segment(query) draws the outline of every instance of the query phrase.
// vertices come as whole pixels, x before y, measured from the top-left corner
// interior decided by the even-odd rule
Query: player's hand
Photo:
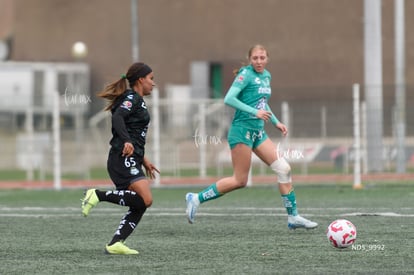
[[[259,109],[256,115],[256,117],[261,119],[267,122],[271,118],[272,114],[270,111],[268,111],[260,109],[260,111]]]
[[[286,136],[288,132],[287,128],[283,123],[279,122],[276,124],[276,128],[277,128],[281,131],[283,136]]]
[[[122,153],[123,158],[124,157],[129,157],[133,154],[134,150],[134,148],[133,144],[129,142],[125,142],[124,145]]]
[[[156,171],[159,175],[160,173],[160,172],[148,159],[144,158],[143,163],[143,165],[146,171],[146,175],[151,179],[155,179],[156,175],[155,173]]]

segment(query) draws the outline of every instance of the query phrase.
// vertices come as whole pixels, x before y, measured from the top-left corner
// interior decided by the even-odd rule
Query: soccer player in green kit
[[[278,120],[269,107],[268,102],[271,95],[271,75],[265,68],[268,61],[268,53],[262,45],[255,45],[249,50],[248,57],[250,65],[240,68],[224,100],[226,104],[236,109],[235,114],[228,135],[228,140],[231,151],[233,170],[233,176],[221,179],[200,192],[186,194],[186,210],[187,218],[190,224],[194,223],[197,209],[199,205],[210,200],[216,199],[229,192],[246,186],[251,163],[251,157],[252,151],[275,172],[278,178],[278,184],[283,203],[288,215],[288,229],[304,228],[309,229],[316,228],[318,224],[302,217],[297,213],[296,198],[292,183],[289,163],[283,158],[278,158],[276,147],[268,137],[264,129],[265,122],[269,121],[286,136],[288,131],[286,126]]]

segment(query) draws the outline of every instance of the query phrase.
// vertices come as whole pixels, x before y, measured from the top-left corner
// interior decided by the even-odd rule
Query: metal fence
[[[224,105],[223,100],[181,98],[179,102],[164,98],[150,97],[146,99],[152,118],[147,140],[146,154],[163,172],[163,176],[180,177],[190,174],[202,177],[209,175],[222,175],[231,164],[226,137],[234,110]],[[294,98],[276,103],[271,106],[276,115],[289,127],[290,133],[287,138],[282,138],[278,130],[267,124],[266,129],[268,134],[278,147],[281,154],[289,159],[293,167],[297,167],[304,174],[315,171],[328,172],[350,173],[352,169],[351,163],[354,156],[353,117],[353,108],[352,87],[319,87],[316,94],[328,94],[328,90],[337,89],[343,92],[342,98],[310,96],[303,98]],[[34,131],[32,140],[28,140],[27,129],[27,114],[7,110],[0,112],[0,129],[1,147],[0,170],[19,169],[24,172],[30,162],[34,170],[39,170],[39,177],[52,173],[53,161],[53,140],[51,111],[35,114],[33,119]],[[74,174],[83,179],[90,178],[92,169],[105,169],[111,131],[110,114],[102,112],[89,117],[84,113],[76,118],[82,122],[75,123],[73,118],[62,114],[60,118],[61,132],[61,168],[63,175]],[[381,156],[385,171],[395,171],[397,152],[397,139],[395,135],[395,100],[384,96],[381,121],[383,130]],[[414,163],[414,124],[412,110],[408,107],[406,112],[404,148],[406,168],[411,169]],[[362,156],[365,160],[364,149],[370,141],[364,138],[364,118],[367,114],[362,113]],[[259,168],[259,173],[267,173],[267,169],[254,157],[253,164]],[[413,97],[407,97],[406,106],[412,106],[414,101]],[[369,169],[367,163],[363,161],[363,172],[368,173]],[[315,88],[305,87],[301,94],[305,94]],[[27,149],[29,142],[34,142],[30,155]],[[289,88],[285,90],[279,94],[289,94]],[[393,88],[384,86],[384,90]],[[364,98],[362,93],[362,108]]]

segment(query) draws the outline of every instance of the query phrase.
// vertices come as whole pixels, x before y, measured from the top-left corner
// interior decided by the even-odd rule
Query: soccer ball
[[[345,248],[351,245],[355,242],[357,234],[356,228],[350,221],[343,219],[339,219],[332,222],[328,227],[326,233],[329,242],[336,248]]]

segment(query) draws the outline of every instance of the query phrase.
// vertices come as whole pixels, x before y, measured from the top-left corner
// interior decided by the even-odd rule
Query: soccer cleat
[[[119,241],[115,243],[109,246],[110,245],[106,245],[105,249],[105,253],[113,255],[136,255],[140,253],[136,250],[128,248],[123,242]]]
[[[200,202],[196,201],[195,196],[197,196],[197,194],[195,193],[187,193],[185,198],[186,200],[186,206],[187,204],[186,212],[187,218],[189,223],[192,224],[194,223],[195,217],[196,212]]]
[[[288,216],[288,228],[292,230],[299,228],[312,229],[317,227],[318,225],[317,223],[306,219],[298,215],[296,216]]]
[[[96,194],[95,189],[89,189],[85,191],[85,195],[83,199],[81,200],[82,202],[82,213],[84,217],[88,216],[89,212],[92,208],[96,206],[99,201],[99,199]]]

